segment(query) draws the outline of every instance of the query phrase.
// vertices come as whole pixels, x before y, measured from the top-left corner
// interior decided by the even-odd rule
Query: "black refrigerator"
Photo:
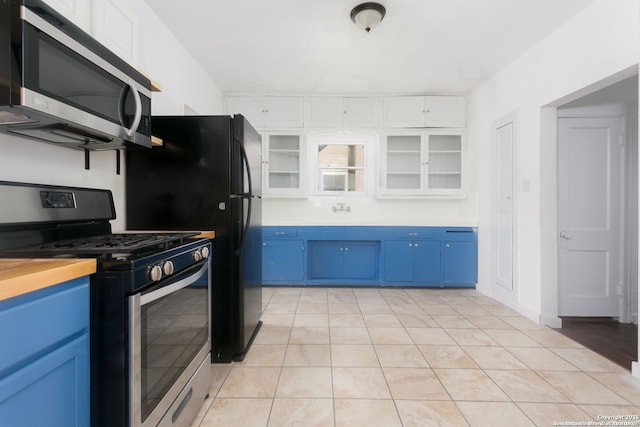
[[[261,166],[262,160],[261,137],[243,116],[152,116],[152,134],[163,140],[162,145],[146,150],[126,151],[126,221],[128,230],[214,230],[212,262],[212,363],[223,363],[242,360],[261,326],[262,296]]]

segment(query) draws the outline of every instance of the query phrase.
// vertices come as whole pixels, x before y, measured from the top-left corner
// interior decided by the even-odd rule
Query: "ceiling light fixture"
[[[350,14],[351,18],[356,25],[368,33],[373,28],[380,23],[386,14],[386,10],[384,6],[378,3],[372,2],[366,2],[368,3],[363,3],[353,8]]]

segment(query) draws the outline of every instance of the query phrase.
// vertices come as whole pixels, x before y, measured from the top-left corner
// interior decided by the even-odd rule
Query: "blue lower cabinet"
[[[366,241],[309,241],[309,280],[376,280],[378,271],[377,264],[379,243]]]
[[[426,240],[402,240],[398,241],[389,241],[385,242],[385,281],[390,282],[400,282],[402,286],[433,284],[442,283],[442,278],[440,241]]]
[[[268,282],[278,282],[284,284],[298,282],[304,280],[304,242],[298,239],[292,240],[272,240],[263,240],[263,250],[262,254],[263,270],[263,281]]]
[[[454,287],[467,287],[475,285],[477,281],[477,243],[470,241],[444,241],[444,282],[445,286]]]
[[[89,352],[89,278],[69,282],[23,296],[0,302],[0,391],[0,424],[15,427],[47,426],[52,427],[84,427],[90,425]]]
[[[265,284],[316,285],[330,285],[339,284],[372,286],[474,287],[477,281],[477,234],[475,229],[470,227],[396,227],[374,226],[306,226],[270,227],[263,227],[263,278]]]

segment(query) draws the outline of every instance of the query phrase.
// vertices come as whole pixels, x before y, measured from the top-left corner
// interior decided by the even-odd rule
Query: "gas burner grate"
[[[48,253],[75,254],[95,254],[99,255],[115,253],[130,253],[145,249],[160,248],[164,245],[181,242],[185,239],[196,236],[198,232],[184,232],[182,233],[119,233],[107,235],[78,238],[51,242],[35,246],[20,248],[19,252],[31,252],[35,254],[40,253],[44,254]]]

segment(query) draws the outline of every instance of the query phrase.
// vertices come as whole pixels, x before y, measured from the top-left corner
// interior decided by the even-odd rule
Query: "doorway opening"
[[[637,326],[638,310],[638,76],[634,75],[583,97],[557,107],[557,219],[558,317],[562,320],[564,333],[605,356],[606,339],[618,339],[622,346],[616,352],[632,354],[637,361]],[[629,329],[635,329],[636,340],[628,340]]]

